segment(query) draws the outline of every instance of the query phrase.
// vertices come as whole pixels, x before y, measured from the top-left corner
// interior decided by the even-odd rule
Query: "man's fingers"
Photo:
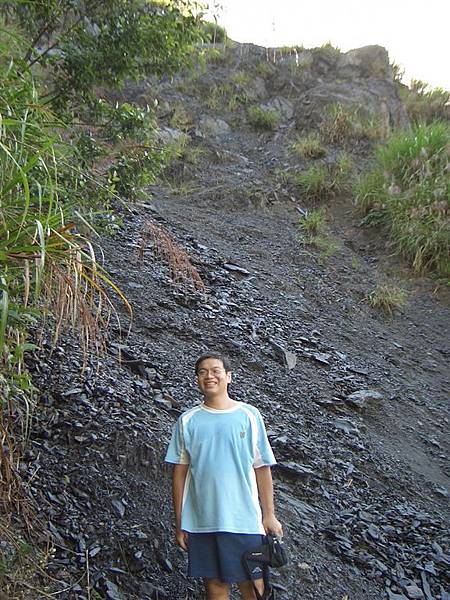
[[[188,539],[188,535],[187,533],[183,533],[177,536],[177,542],[180,547],[185,551],[187,550]]]

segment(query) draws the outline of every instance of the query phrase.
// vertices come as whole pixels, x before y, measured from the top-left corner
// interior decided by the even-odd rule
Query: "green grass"
[[[380,284],[367,296],[366,301],[371,307],[382,311],[392,316],[395,310],[399,309],[405,305],[406,297],[406,291],[400,288],[386,284]]]
[[[352,187],[354,165],[351,158],[348,154],[340,153],[335,162],[327,165],[314,165],[305,171],[300,172],[293,176],[293,183],[301,194],[309,201],[314,202],[324,201],[336,196],[350,192]]]
[[[425,123],[429,124],[437,120],[450,121],[450,91],[440,88],[432,88],[427,84],[421,81],[416,80],[412,80],[410,87],[400,86],[399,89],[400,95],[405,105],[408,115],[413,123]]]
[[[356,204],[364,215],[363,225],[381,226],[393,243],[399,254],[406,258],[417,272],[430,272],[444,278],[450,278],[450,173],[448,169],[448,158],[450,143],[450,125],[438,122],[430,125],[420,125],[407,132],[401,132],[391,138],[386,145],[379,147],[375,155],[373,167],[360,177],[354,188]]]
[[[326,225],[326,213],[324,209],[315,209],[308,212],[299,218],[298,226],[302,235],[301,244],[314,249],[318,251],[319,257],[322,260],[327,259],[336,252],[339,247],[339,243],[327,232]]]
[[[276,110],[270,109],[264,109],[258,106],[251,106],[248,110],[248,119],[251,124],[257,129],[264,130],[275,130],[279,123],[280,119],[280,115]]]
[[[221,84],[212,86],[209,93],[205,99],[205,103],[208,108],[214,111],[226,109],[230,111],[234,111],[238,108],[247,104],[250,100],[250,95],[247,89],[242,85],[230,79]]]
[[[316,235],[308,238],[307,243],[318,251],[320,259],[323,260],[327,259],[331,256],[336,253],[340,246],[339,242],[328,235]]]
[[[261,60],[256,66],[256,71],[257,75],[258,75],[264,79],[272,77],[276,72],[276,68],[273,63],[272,63],[267,60]]]
[[[322,166],[312,166],[307,171],[298,173],[294,177],[294,182],[299,192],[305,196],[309,200],[315,202],[329,197],[332,193],[332,188],[328,170],[325,166],[321,165]]]
[[[79,148],[67,142],[61,121],[40,98],[33,75],[15,55],[23,56],[23,48],[15,50],[5,37],[7,30],[3,29],[0,44],[0,197],[0,421],[4,451],[0,455],[0,471],[4,477],[0,489],[0,502],[19,496],[20,475],[14,465],[18,464],[29,430],[35,405],[35,389],[26,368],[25,359],[28,352],[36,348],[29,334],[30,327],[39,325],[39,318],[43,313],[48,314],[47,327],[55,343],[63,327],[70,328],[78,335],[86,357],[89,349],[94,355],[104,346],[108,319],[114,312],[108,288],[126,300],[96,261],[93,245],[79,233],[82,223],[93,229],[79,213],[81,202],[91,180],[87,166],[79,167]],[[85,157],[97,151],[88,144]],[[125,128],[131,126],[127,115],[123,114]],[[139,117],[139,113],[132,113],[131,118]]]
[[[314,209],[316,210],[309,211],[304,215],[300,217],[298,224],[300,229],[305,232],[309,236],[317,235],[323,228],[325,217],[325,213],[323,209]]]
[[[201,23],[202,36],[205,42],[210,43],[226,43],[228,39],[228,36],[225,28],[213,22],[205,21]]]
[[[302,157],[314,159],[322,157],[326,155],[326,149],[323,145],[321,141],[320,136],[315,132],[311,132],[308,136],[297,140],[291,144],[290,148],[292,152]]]
[[[244,71],[235,71],[230,75],[229,80],[231,83],[237,86],[246,86],[250,85],[251,81],[251,78],[249,74]]]
[[[370,117],[359,114],[358,110],[338,103],[333,103],[327,109],[325,120],[322,127],[323,131],[323,137],[330,143],[342,144],[354,141],[354,139],[366,139],[374,141],[384,139],[390,134],[381,118],[376,116]]]

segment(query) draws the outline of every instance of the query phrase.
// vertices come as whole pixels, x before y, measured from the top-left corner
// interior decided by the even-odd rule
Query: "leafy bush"
[[[190,10],[189,2],[170,0],[163,3],[140,0],[110,0],[107,11],[103,2],[74,2],[70,0],[41,0],[37,2],[1,2],[0,11],[8,21],[6,26],[0,21],[0,186],[1,209],[0,230],[0,423],[3,450],[0,457],[0,500],[19,504],[20,475],[16,467],[27,435],[34,406],[34,389],[24,364],[25,354],[35,347],[28,339],[29,327],[36,324],[40,314],[45,313],[56,337],[65,323],[79,334],[83,348],[101,349],[112,305],[108,289],[118,294],[131,310],[125,298],[96,262],[92,244],[78,233],[81,225],[93,229],[85,217],[88,212],[106,206],[119,192],[133,198],[160,170],[164,157],[154,142],[152,113],[130,103],[114,107],[96,97],[98,84],[119,86],[127,79],[154,73],[171,73],[192,60],[192,46],[200,37],[197,20]],[[20,27],[27,32],[28,41],[13,32]],[[40,98],[40,81],[45,81],[44,100]]]
[[[272,130],[276,129],[278,125],[280,120],[280,116],[277,110],[271,109],[264,109],[258,106],[251,106],[248,110],[248,117],[249,121],[255,128],[265,130]]]
[[[194,45],[202,39],[198,19],[194,17],[192,3],[169,0],[163,3],[140,0],[110,0],[106,11],[103,2],[74,2],[70,0],[41,0],[37,2],[2,2],[0,10],[9,19],[19,23],[28,34],[31,44],[23,57],[30,66],[38,63],[51,66],[53,84],[49,96],[55,105],[56,99],[61,106],[67,106],[68,101],[75,103],[86,102],[93,97],[94,85],[120,86],[127,79],[135,79],[152,73],[160,75],[173,73],[182,67],[192,63]]]
[[[399,252],[410,261],[414,269],[420,272],[430,271],[444,277],[450,277],[450,174],[449,167],[450,127],[442,122],[429,125],[418,125],[410,131],[399,133],[390,139],[387,144],[377,150],[373,167],[361,176],[355,187],[356,204],[365,215],[363,223],[367,225],[380,225],[384,228]]]
[[[212,48],[207,48],[203,49],[199,52],[198,57],[201,66],[203,64],[205,65],[209,63],[219,65],[224,65],[227,63],[229,56],[227,52],[227,47],[222,47],[218,48],[214,47]]]

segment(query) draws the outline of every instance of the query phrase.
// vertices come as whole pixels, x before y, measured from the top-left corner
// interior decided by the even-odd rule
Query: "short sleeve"
[[[263,419],[259,411],[255,411],[256,421],[256,441],[255,454],[253,466],[255,469],[263,466],[271,466],[276,464],[276,460],[268,439]]]
[[[165,462],[176,464],[190,464],[190,458],[188,452],[186,451],[184,437],[182,416],[177,421],[172,431],[171,439],[165,457]]]

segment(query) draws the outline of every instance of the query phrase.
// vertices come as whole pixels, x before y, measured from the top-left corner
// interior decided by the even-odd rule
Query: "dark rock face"
[[[214,349],[230,354],[233,365],[232,397],[255,404],[263,413],[278,465],[273,471],[278,515],[283,524],[292,563],[273,577],[280,597],[289,600],[326,598],[358,600],[405,599],[448,600],[450,555],[448,520],[449,467],[448,344],[445,333],[450,314],[446,301],[433,294],[426,281],[412,282],[411,301],[395,319],[386,321],[361,301],[390,257],[350,220],[350,198],[335,199],[331,211],[333,234],[343,243],[327,261],[300,245],[297,212],[307,210],[302,198],[292,196],[273,184],[274,168],[297,168],[286,151],[307,90],[311,109],[320,112],[329,88],[382,111],[379,105],[393,82],[379,78],[387,58],[378,47],[343,56],[306,51],[271,62],[258,102],[266,102],[298,87],[296,97],[288,96],[296,112],[271,135],[256,133],[243,120],[226,135],[201,138],[208,156],[191,172],[183,193],[163,184],[151,188],[152,198],[124,214],[124,227],[103,242],[107,267],[135,309],[130,335],[124,340],[113,327],[105,357],[89,357],[85,369],[76,342],[67,336],[52,353],[47,342],[40,354],[30,358],[30,368],[43,395],[33,423],[29,445],[21,466],[28,494],[40,508],[34,525],[44,548],[47,536],[55,543],[39,588],[62,599],[82,600],[95,597],[130,600],[203,598],[201,584],[185,578],[186,557],[174,542],[169,469],[162,463],[172,427],[179,414],[199,400],[193,373],[194,361],[202,351]],[[178,286],[149,246],[141,263],[134,254],[147,219],[166,228],[189,255],[207,287],[200,292]],[[246,45],[234,48],[232,68],[252,67],[267,59],[266,50]],[[203,88],[186,96],[185,102],[200,118]],[[170,104],[176,95],[172,85],[161,83],[161,97]],[[229,65],[201,76],[206,79],[223,78]],[[331,81],[338,68],[352,81]],[[118,306],[124,331],[128,325],[126,312]],[[210,115],[231,123],[230,113]],[[388,107],[389,119],[397,118],[394,105]],[[195,131],[189,131],[190,143],[199,142]],[[13,551],[0,540],[2,554]],[[38,600],[28,588],[23,598]],[[367,158],[354,148],[354,160]],[[369,56],[377,57],[371,71]],[[305,66],[293,73],[292,64]]]

